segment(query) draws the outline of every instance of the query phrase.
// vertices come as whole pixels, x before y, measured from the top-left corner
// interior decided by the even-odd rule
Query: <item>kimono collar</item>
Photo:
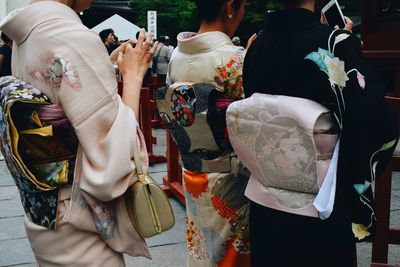
[[[319,24],[320,24],[315,14],[311,11],[307,9],[299,8],[290,8],[288,9],[280,10],[267,14],[265,22],[265,31],[269,33],[280,34],[278,33],[285,34],[289,32],[295,32],[304,30],[312,28]]]
[[[218,31],[214,31],[212,32],[208,32],[199,34],[192,32],[183,32],[179,34],[177,38],[178,42],[178,49],[183,53],[191,54],[204,53],[208,52],[222,46],[227,45],[233,45],[231,40],[229,36],[222,32]]]
[[[44,22],[56,19],[67,19],[75,21],[82,23],[79,17],[72,9],[65,5],[54,1],[41,1],[29,5],[23,8],[15,10],[7,15],[0,23],[0,30],[5,32],[15,43],[19,45],[24,42],[29,35],[35,27]]]

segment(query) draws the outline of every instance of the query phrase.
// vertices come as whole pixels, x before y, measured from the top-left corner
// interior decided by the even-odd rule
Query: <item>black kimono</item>
[[[373,232],[376,220],[371,185],[384,168],[392,154],[398,140],[398,127],[395,111],[384,101],[385,87],[376,74],[366,65],[362,56],[359,39],[348,31],[334,29],[320,24],[314,13],[305,9],[288,9],[268,14],[263,32],[256,39],[247,52],[244,64],[244,87],[246,98],[254,92],[299,97],[314,100],[330,109],[340,131],[340,140],[335,203],[331,216],[325,220],[286,213],[264,207],[252,202],[250,219],[252,266],[297,266],[340,267],[353,266],[355,251],[355,242],[370,238]]]

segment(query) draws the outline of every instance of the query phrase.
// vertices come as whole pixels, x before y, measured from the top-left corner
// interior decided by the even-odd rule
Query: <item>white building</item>
[[[0,20],[4,18],[7,14],[13,10],[27,5],[29,1],[30,0],[0,0]]]

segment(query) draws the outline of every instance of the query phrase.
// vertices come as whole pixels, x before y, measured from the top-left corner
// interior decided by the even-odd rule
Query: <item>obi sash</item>
[[[0,134],[1,148],[8,168],[20,193],[22,204],[29,220],[38,225],[55,230],[56,222],[59,188],[65,185],[72,184],[78,140],[72,127],[60,106],[52,104],[48,97],[32,86],[12,76],[0,77]]]
[[[218,91],[214,85],[205,83],[185,83],[176,83],[168,87],[159,88],[157,91],[157,104],[162,123],[170,132],[179,149],[181,165],[186,169],[195,172],[229,172],[238,167],[236,157],[232,151],[226,131],[226,110],[228,105],[236,99]]]
[[[232,103],[227,109],[227,125],[230,141],[239,159],[251,172],[251,177],[245,194],[252,200],[268,207],[287,212],[306,216],[319,217],[319,212],[313,204],[325,180],[338,139],[338,131],[328,109],[313,101],[295,97],[261,94],[255,93],[249,98]],[[336,185],[330,180],[331,187]],[[323,191],[330,193],[330,189]],[[333,195],[332,202],[334,199],[334,187]]]

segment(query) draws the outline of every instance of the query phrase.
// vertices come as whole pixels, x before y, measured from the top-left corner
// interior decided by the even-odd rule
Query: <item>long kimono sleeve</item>
[[[343,121],[343,131],[351,140],[352,144],[360,148],[356,150],[350,150],[355,159],[359,159],[369,166],[370,164],[378,161],[372,173],[370,168],[353,168],[354,175],[360,175],[373,182],[375,179],[384,168],[394,149],[398,138],[398,126],[396,114],[394,110],[391,106],[384,98],[387,89],[385,83],[381,80],[379,76],[365,61],[362,55],[359,40],[351,34],[350,37],[337,45],[336,55],[345,62],[345,68],[348,78],[346,86],[342,89],[344,98],[343,103],[344,116]],[[379,152],[378,152],[381,148],[385,148]]]
[[[362,56],[359,39],[350,34],[349,37],[336,44],[335,56],[344,61],[345,71],[348,79],[345,87],[339,89],[343,95],[341,106],[343,113],[343,122],[339,156],[337,194],[335,206],[347,210],[353,224],[352,229],[357,240],[362,240],[373,232],[375,227],[375,216],[372,186],[375,181],[379,182],[379,176],[387,164],[396,146],[399,134],[399,129],[395,111],[384,99],[386,87],[375,71],[367,65]],[[347,33],[339,31],[337,35]],[[336,39],[332,38],[332,43]]]
[[[66,52],[62,67],[64,74],[58,94],[59,100],[68,118],[71,122],[75,130],[80,143],[78,151],[75,174],[80,181],[80,188],[101,201],[108,201],[116,198],[123,194],[126,190],[137,178],[133,161],[134,150],[138,141],[143,143],[143,139],[138,128],[138,123],[132,110],[123,103],[117,92],[117,86],[114,69],[101,42],[99,42],[98,37],[94,35],[80,43],[85,45]],[[146,157],[142,157],[143,165],[147,166]],[[140,150],[145,151],[144,145]]]

